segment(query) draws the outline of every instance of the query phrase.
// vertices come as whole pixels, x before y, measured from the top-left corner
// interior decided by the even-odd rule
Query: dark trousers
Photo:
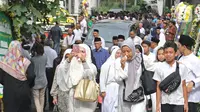
[[[161,112],[184,112],[184,106],[182,105],[174,105],[166,104],[162,104],[161,107]]]
[[[198,103],[194,103],[190,102],[188,104],[189,111],[187,112],[197,112]]]
[[[96,82],[99,84],[100,82],[100,69],[97,70]]]
[[[51,89],[54,77],[54,75],[53,68],[46,68],[46,75],[48,83],[48,87],[47,85],[48,89],[48,92],[47,90],[48,94],[49,108],[52,109],[53,109],[54,105],[53,102],[53,98],[50,94]]]
[[[96,82],[99,84],[100,84],[100,69],[97,70]],[[101,111],[101,103],[98,102],[97,106]]]

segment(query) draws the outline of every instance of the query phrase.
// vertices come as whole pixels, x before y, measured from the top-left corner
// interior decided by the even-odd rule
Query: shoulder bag
[[[142,85],[144,89],[144,93],[145,95],[149,95],[156,92],[156,83],[153,79],[154,72],[146,70],[145,65],[144,67],[144,63],[143,56],[142,57],[142,73],[141,77]]]
[[[144,92],[142,87],[140,87],[134,90],[133,91],[126,99],[125,96],[125,88],[123,91],[123,101],[127,102],[134,103],[134,104],[139,103],[143,101],[144,101]]]
[[[179,71],[179,64],[180,63],[176,62],[177,66],[176,67],[176,71],[172,73],[168,76],[161,82],[159,86],[162,91],[168,94],[171,94],[173,92],[180,86],[181,82],[181,77]]]

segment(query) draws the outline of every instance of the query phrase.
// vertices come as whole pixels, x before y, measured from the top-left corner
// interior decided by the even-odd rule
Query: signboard
[[[10,42],[11,42],[12,38],[12,33],[11,29],[10,22],[9,18],[2,12],[0,12],[0,57],[4,56],[7,52],[8,47]]]
[[[0,12],[0,58],[6,54],[8,49],[8,47],[12,39],[12,34],[10,21],[8,17],[2,12]],[[3,96],[3,87],[0,83],[0,98],[4,97]]]

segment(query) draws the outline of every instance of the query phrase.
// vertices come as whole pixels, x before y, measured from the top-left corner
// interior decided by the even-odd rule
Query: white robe
[[[161,32],[159,35],[159,38],[160,42],[158,44],[159,47],[163,47],[166,41],[165,35]]]
[[[97,104],[97,102],[85,102],[78,100],[74,99],[75,84],[69,91],[69,102],[68,100],[69,108],[69,112],[94,112],[96,108]],[[93,63],[92,65],[91,55],[91,51],[89,47],[87,46],[89,45],[83,44],[79,44],[79,47],[82,47],[86,49],[86,63],[83,63],[83,69],[84,67],[83,76],[82,78],[84,79],[85,78],[90,78],[88,79],[92,80],[96,77],[97,71],[96,67]]]
[[[102,65],[100,77],[100,86],[101,92],[105,92],[106,94],[106,95],[103,100],[102,107],[102,112],[118,112],[118,97],[119,85],[114,78],[117,71],[116,68],[116,64],[118,64],[114,62],[116,62],[115,56],[116,52],[121,48],[118,47],[112,48],[115,50],[113,50],[111,55],[107,61]]]

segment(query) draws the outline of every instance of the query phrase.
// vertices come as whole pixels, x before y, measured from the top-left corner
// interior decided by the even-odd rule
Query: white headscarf
[[[92,64],[91,55],[91,51],[89,47],[85,44],[80,44],[77,46],[84,48],[86,52],[86,62],[84,63],[80,62],[76,57],[73,57],[70,63],[65,64],[65,75],[63,77],[64,80],[66,85],[66,91],[67,91],[77,85],[80,81],[82,79],[85,77],[89,77],[89,79],[91,75],[94,78],[97,73],[97,72],[96,68],[94,64]],[[88,67],[89,68],[84,68],[85,63]]]
[[[112,75],[116,73],[114,73],[115,71],[115,63],[116,59],[115,56],[118,50],[120,50],[120,48],[119,47],[115,47],[115,49],[114,47],[110,56],[104,64],[102,65],[101,70],[100,79],[100,86],[101,92],[104,92],[106,87],[104,86],[107,85],[108,82],[107,82],[111,74]],[[107,77],[102,77],[104,76],[105,76]],[[102,78],[104,79],[102,79],[101,78]],[[101,81],[102,80],[102,82]]]
[[[67,49],[64,53],[61,63],[57,66],[55,73],[57,75],[55,75],[57,78],[57,84],[62,91],[66,91],[70,88],[68,88],[66,83],[65,83],[64,79],[66,76],[67,71],[66,73],[68,67],[68,63],[65,57],[67,55],[65,54],[71,53],[72,49]]]

